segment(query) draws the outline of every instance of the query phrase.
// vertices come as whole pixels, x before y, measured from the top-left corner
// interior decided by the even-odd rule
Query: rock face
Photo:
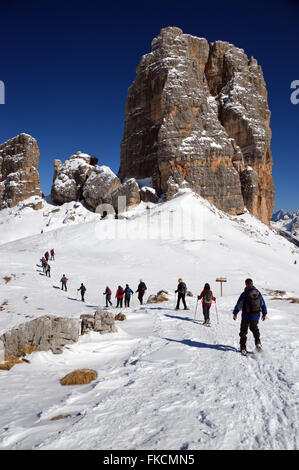
[[[7,207],[13,207],[20,202],[33,196],[41,196],[39,175],[38,171],[39,157],[39,151],[37,143],[35,139],[29,135],[25,134],[21,134],[0,145],[0,210]]]
[[[267,103],[267,92],[261,68],[254,58],[248,59],[244,51],[227,42],[217,41],[211,44],[205,39],[185,34],[178,27],[163,28],[158,37],[152,41],[152,52],[143,56],[137,70],[136,79],[129,89],[126,105],[124,133],[121,145],[121,159],[119,173],[120,179],[131,178],[142,179],[152,177],[153,185],[160,197],[163,193],[169,199],[176,188],[186,185],[221,209],[232,214],[242,213],[245,205],[250,212],[264,222],[268,224],[273,211],[274,187],[272,176],[272,159],[270,147],[271,133],[269,124],[270,114]]]
[[[0,338],[4,346],[5,353],[5,357],[18,356],[28,347],[33,348],[37,351],[46,351],[51,350],[54,354],[61,353],[63,346],[78,341],[79,335],[79,321],[75,319],[64,318],[56,317],[51,315],[41,317],[20,325],[16,328],[5,333]]]
[[[101,334],[112,333],[117,332],[117,329],[115,325],[115,320],[113,314],[100,308],[98,308],[94,315],[90,314],[84,314],[80,316],[81,322],[81,335],[88,333],[90,331],[95,331]]]
[[[81,200],[83,196],[83,188],[88,178],[94,170],[97,163],[98,159],[77,151],[77,154],[72,155],[64,164],[59,160],[54,160],[54,174],[53,183],[51,191],[51,195],[54,202],[58,204],[62,204],[66,202]]]
[[[99,204],[103,204],[108,203],[111,199],[111,194],[119,188],[121,184],[119,179],[112,171],[109,167],[105,166],[98,167],[95,168],[95,169],[87,180],[84,186],[83,191],[83,197],[88,206],[94,209],[96,209]]]

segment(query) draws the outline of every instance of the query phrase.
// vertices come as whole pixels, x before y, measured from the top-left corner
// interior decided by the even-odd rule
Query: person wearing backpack
[[[60,281],[62,285],[61,290],[63,290],[67,291],[67,286],[66,286],[68,279],[68,277],[67,279],[64,273]]]
[[[212,304],[212,301],[216,301],[216,298],[214,297],[212,292],[208,283],[206,283],[203,290],[198,298],[198,300],[202,300],[202,306],[204,319],[204,323],[203,324],[207,326],[210,326],[210,318],[209,314],[210,308]]]
[[[240,335],[240,350],[243,355],[247,355],[246,344],[248,329],[249,328],[253,334],[257,351],[261,351],[262,349],[260,339],[260,334],[258,326],[261,312],[262,314],[262,321],[266,320],[267,310],[265,302],[261,293],[254,287],[252,279],[246,279],[244,292],[241,294],[233,311],[233,319],[236,320],[239,311],[242,310],[242,316],[239,337]]]
[[[184,307],[185,310],[189,310],[189,309],[186,304],[185,298],[187,290],[187,286],[186,285],[180,277],[178,280],[179,284],[178,285],[177,290],[175,290],[175,293],[178,293],[178,297],[177,301],[176,310],[179,310],[180,300],[182,300]]]
[[[53,247],[50,252],[51,256],[51,260],[55,260],[55,253]]]
[[[41,261],[44,274],[45,273],[45,269],[46,269],[47,262],[44,256],[41,258]]]
[[[125,307],[129,307],[130,305],[131,294],[132,296],[133,294],[133,292],[127,283],[126,286],[124,290],[125,300]]]
[[[115,296],[117,299],[117,307],[118,307],[122,308],[123,304],[124,291],[122,287],[120,286],[119,285],[116,293],[116,296]]]
[[[107,296],[106,297],[106,307],[108,307],[108,303],[109,303],[111,307],[112,306],[111,297],[111,291],[109,287],[107,286],[103,295]]]
[[[50,264],[46,262],[45,272],[46,276],[51,277],[50,274],[51,268]]]
[[[84,303],[85,302],[84,297],[86,291],[86,287],[85,287],[82,282],[81,285],[77,291],[79,291],[80,289],[81,293],[81,299]]]
[[[140,282],[136,291],[137,293],[138,291],[138,299],[141,305],[143,304],[143,297],[147,288],[145,283],[140,278]]]

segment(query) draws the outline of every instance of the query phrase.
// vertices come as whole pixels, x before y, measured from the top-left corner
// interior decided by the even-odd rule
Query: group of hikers
[[[46,251],[42,258],[41,259],[43,271],[46,275],[46,276],[50,277],[51,267],[49,263],[49,257],[51,260],[55,260],[55,253],[53,247],[50,251]]]
[[[248,277],[245,281],[245,288],[239,297],[233,311],[233,320],[237,320],[238,311],[242,311],[241,323],[239,337],[240,335],[240,348],[242,355],[247,355],[246,344],[247,340],[248,328],[253,333],[256,349],[259,353],[262,350],[258,325],[261,313],[263,322],[266,319],[267,309],[263,296],[254,285],[253,280]],[[197,302],[202,299],[202,309],[204,320],[203,325],[210,326],[210,310],[213,300],[216,304],[216,300],[211,289],[209,283],[205,283],[204,287],[200,295],[197,296]],[[185,310],[189,310],[186,304],[185,298],[187,290],[186,285],[181,278],[177,281],[179,282],[176,292],[178,295],[176,310],[179,310],[180,300],[182,300]]]
[[[240,335],[240,348],[242,355],[247,355],[246,345],[248,328],[253,334],[257,351],[261,351],[260,333],[258,326],[261,313],[263,322],[266,319],[267,309],[263,296],[253,284],[253,280],[249,278],[245,280],[245,287],[236,304],[233,311],[233,320],[237,320],[238,311],[242,311],[242,316],[239,337]],[[200,295],[197,296],[197,304],[201,299],[202,305],[202,311],[204,319],[203,326],[210,326],[210,309],[214,301],[216,304],[216,299],[210,287],[209,283],[205,283],[204,287]],[[130,302],[134,292],[127,283],[124,289],[120,284],[117,288],[115,297],[117,301],[116,308],[123,308],[123,302],[125,307],[130,307]],[[179,277],[177,289],[175,291],[177,298],[175,310],[179,310],[181,300],[185,310],[190,310],[187,306],[186,302],[187,288],[186,283]],[[55,259],[54,249],[51,249],[49,254],[48,250],[42,259],[43,270],[50,278],[50,267],[48,261],[51,254],[51,260]],[[136,291],[141,306],[145,292],[147,289],[146,285],[141,278]],[[106,300],[106,307],[112,306],[111,296],[112,292],[109,286],[107,286],[103,294]],[[67,283],[68,279],[64,273],[60,280],[61,286],[61,290],[67,291]],[[82,282],[80,286],[77,290],[81,292],[81,300],[85,303],[85,297],[86,288]]]

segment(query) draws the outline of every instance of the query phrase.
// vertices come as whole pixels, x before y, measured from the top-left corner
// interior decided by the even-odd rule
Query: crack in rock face
[[[261,68],[252,56],[249,60],[244,51],[227,42],[219,41],[209,44],[207,40],[183,33],[181,29],[174,27],[161,29],[160,35],[152,40],[152,51],[142,57],[137,69],[136,79],[129,89],[126,103],[124,132],[121,144],[121,156],[119,178],[123,181],[129,178],[142,179],[151,177],[154,188],[159,196],[165,194],[168,200],[179,187],[189,187],[227,213],[234,214],[243,213],[245,207],[256,217],[268,224],[272,216],[274,201],[274,187],[272,172],[270,113],[267,102],[267,92]]]

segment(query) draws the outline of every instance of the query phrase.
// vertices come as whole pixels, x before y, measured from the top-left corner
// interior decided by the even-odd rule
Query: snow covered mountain
[[[282,209],[277,212],[273,214],[271,223],[273,227],[280,231],[286,232],[286,233],[299,242],[299,211],[289,212]]]
[[[8,371],[0,370],[0,449],[296,449],[298,437],[296,424],[298,344],[298,279],[299,249],[248,213],[241,216],[229,216],[192,192],[183,189],[174,199],[161,204],[142,203],[116,220],[111,215],[101,221],[99,214],[89,212],[81,203],[68,203],[58,207],[45,200],[43,209],[34,210],[25,203],[0,212],[0,334],[26,321],[47,314],[77,318],[84,313],[93,313],[98,305],[104,305],[103,291],[108,284],[112,290],[113,305],[117,285],[128,283],[135,292],[141,277],[147,285],[146,298],[162,289],[168,290],[167,302],[139,305],[134,295],[132,307],[121,310],[128,317],[124,322],[117,322],[118,333],[102,335],[93,332],[80,337],[78,343],[65,347],[63,354],[55,355],[50,352],[37,352],[27,356],[29,363],[18,364]],[[263,353],[242,357],[239,353],[239,321],[232,320],[232,311],[247,277],[251,277],[264,296],[268,309],[268,319],[260,324]],[[217,312],[214,304],[211,311],[212,328],[203,328],[201,307],[196,298],[205,282],[209,282],[217,299]],[[98,378],[89,385],[63,387],[59,381],[66,373],[79,368],[91,368],[97,370]],[[188,311],[175,311],[175,291],[179,277],[183,278],[194,297],[187,297]],[[38,266],[43,252],[54,247],[57,258],[52,262],[51,278],[46,278]],[[81,281],[87,288],[85,305],[76,297]],[[69,279],[67,293],[59,289],[59,279],[64,272]],[[222,298],[216,279],[219,275],[227,278]],[[248,334],[248,349],[253,352],[254,346],[252,335]],[[114,307],[110,310],[117,314],[120,310]],[[52,420],[58,416],[66,418]]]

